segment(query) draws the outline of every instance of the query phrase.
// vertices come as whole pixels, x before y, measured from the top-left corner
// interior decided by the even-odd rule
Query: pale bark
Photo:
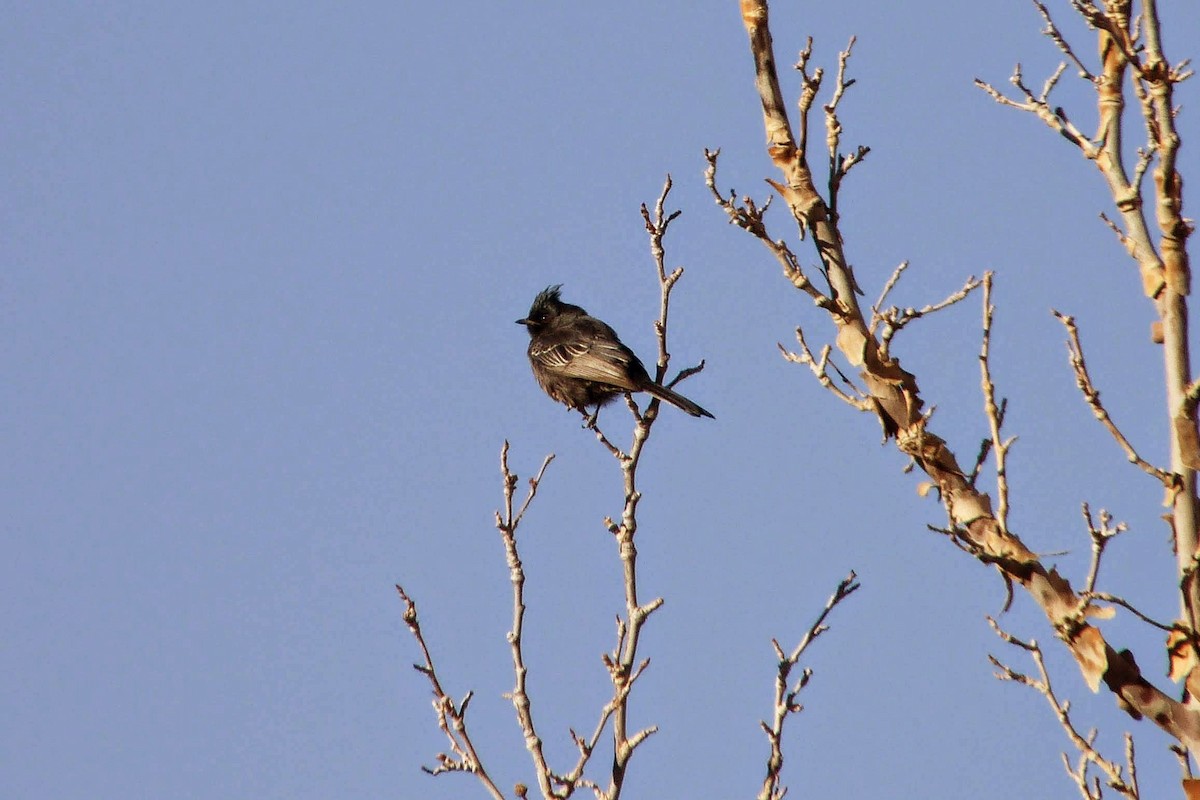
[[[1200,745],[1200,712],[1191,704],[1177,700],[1145,679],[1131,655],[1117,651],[1088,619],[1095,613],[1091,598],[1074,591],[1068,580],[1046,565],[997,517],[988,494],[977,489],[946,442],[931,429],[916,376],[902,368],[876,335],[855,299],[855,283],[831,206],[817,189],[805,150],[806,130],[797,143],[779,86],[765,0],[740,0],[755,67],[755,83],[761,100],[768,154],[784,179],[774,184],[803,232],[809,231],[831,286],[830,302],[821,304],[836,327],[836,345],[845,358],[858,368],[866,396],[885,433],[927,475],[940,494],[956,536],[975,557],[1000,569],[1007,579],[1023,587],[1044,612],[1056,635],[1066,644],[1093,690],[1104,684],[1131,715],[1147,717],[1190,749]],[[1145,287],[1162,311],[1172,418],[1182,413],[1189,374],[1186,346],[1187,259],[1181,244],[1188,231],[1178,215],[1181,204],[1173,159],[1169,80],[1148,80],[1151,106],[1165,142],[1154,177],[1167,195],[1158,203],[1165,255],[1170,231],[1170,263],[1159,259],[1148,246],[1149,232],[1138,228],[1136,203],[1127,194],[1116,199],[1134,241],[1129,250],[1139,259]],[[1178,478],[1173,509],[1187,609],[1196,608],[1193,566],[1196,551],[1194,473],[1186,463],[1189,454],[1177,435],[1171,472]],[[716,156],[710,154],[709,181],[715,196],[732,221],[762,239],[781,262],[789,281],[812,294],[794,256],[780,243],[768,237],[759,209],[738,204],[715,189]],[[1129,183],[1120,167],[1114,139],[1095,156],[1107,158],[1102,169],[1114,190]],[[1119,79],[1130,51],[1109,42],[1105,52],[1105,84]],[[837,137],[828,134],[831,194],[840,182],[839,168],[859,160],[836,153]],[[1087,143],[1064,118],[1044,105],[1044,95],[1038,113],[1083,148]],[[819,72],[811,80],[806,74],[800,114],[804,125],[820,81]],[[1100,96],[1109,131],[1115,131],[1120,109],[1112,92]],[[1167,69],[1148,40],[1144,75],[1164,74]],[[835,105],[825,107],[827,132],[838,131]],[[1184,421],[1194,430],[1195,402]]]

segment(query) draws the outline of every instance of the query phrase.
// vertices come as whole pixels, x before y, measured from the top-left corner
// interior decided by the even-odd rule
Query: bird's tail
[[[652,395],[681,409],[694,417],[704,417],[715,418],[711,413],[692,401],[670,389],[652,382],[645,386],[645,391]]]

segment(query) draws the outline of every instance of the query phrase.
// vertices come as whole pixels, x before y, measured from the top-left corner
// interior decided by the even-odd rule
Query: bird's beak
[[[521,319],[515,320],[515,324],[526,325],[527,327],[531,320],[525,318]]]

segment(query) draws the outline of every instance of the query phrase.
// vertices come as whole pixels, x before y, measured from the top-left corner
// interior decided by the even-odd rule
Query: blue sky
[[[558,454],[520,536],[528,575],[530,684],[552,761],[571,756],[566,727],[591,725],[608,685],[601,663],[621,601],[616,557],[601,519],[620,510],[620,475],[590,434],[535,387],[515,320],[547,283],[607,321],[649,362],[659,296],[638,210],[674,175],[668,265],[687,269],[673,299],[674,364],[709,363],[684,391],[717,415],[714,422],[664,410],[644,462],[639,550],[644,594],[667,598],[642,641],[653,663],[635,697],[634,721],[662,728],[633,761],[628,796],[743,797],[757,791],[767,750],[756,722],[770,711],[773,636],[793,642],[849,568],[864,583],[813,651],[806,712],[789,726],[787,780],[799,794],[997,798],[1072,794],[1056,754],[1067,745],[1039,696],[992,679],[986,652],[1005,653],[982,619],[1003,606],[1001,582],[924,528],[945,520],[871,420],[838,404],[775,350],[800,323],[818,343],[830,328],[748,236],[728,226],[703,189],[703,147],[722,148],[721,185],[765,197],[771,172],[736,2],[604,4],[207,3],[201,8],[44,2],[10,7],[0,39],[2,234],[0,485],[8,554],[0,563],[2,704],[0,794],[25,798],[456,798],[483,795],[464,775],[430,779],[418,770],[443,748],[392,585],[401,581],[417,600],[444,679],[458,697],[472,688],[475,738],[502,786],[532,780],[509,703],[509,584],[491,514],[501,501],[497,452],[508,438],[512,468],[528,477],[549,451]],[[995,380],[1010,399],[1012,529],[1078,579],[1088,563],[1079,502],[1108,508],[1132,530],[1115,544],[1101,584],[1165,619],[1176,605],[1160,492],[1103,436],[1077,394],[1051,307],[1077,315],[1092,371],[1110,411],[1148,458],[1166,461],[1159,358],[1135,270],[1096,217],[1111,207],[1096,171],[1034,118],[1001,109],[971,85],[977,75],[1001,86],[1018,59],[1037,86],[1059,60],[1027,4],[775,4],[772,23],[781,64],[812,34],[823,65],[856,33],[843,146],[871,145],[841,200],[847,251],[869,299],[902,259],[913,263],[893,300],[918,307],[958,289],[968,275],[996,270]],[[920,379],[938,431],[969,462],[985,429],[978,387],[978,297],[901,333],[893,350]],[[1049,647],[1060,691],[1111,749],[1128,722],[1107,695],[1090,695],[1064,653]],[[1145,796],[1178,791],[1165,735],[1137,726]],[[1105,627],[1155,677],[1166,671],[1159,637],[1119,617]],[[1165,7],[1167,49],[1179,61],[1200,38],[1197,9]],[[1041,615],[1020,597],[1004,624],[1054,645]],[[1093,115],[1084,87],[1065,79],[1059,99],[1088,130]],[[1197,141],[1190,83],[1181,92],[1184,141]],[[1192,181],[1200,165],[1187,143],[1180,167]],[[619,406],[605,426],[625,439]],[[1070,25],[1083,52],[1091,36]]]

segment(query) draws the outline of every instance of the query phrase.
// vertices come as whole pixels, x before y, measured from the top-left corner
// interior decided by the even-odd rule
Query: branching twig
[[[852,571],[839,584],[814,622],[790,654],[785,654],[777,640],[771,639],[778,662],[774,698],[772,722],[760,721],[760,725],[770,742],[770,752],[767,762],[767,769],[758,800],[782,800],[787,790],[780,782],[783,764],[782,739],[786,719],[792,714],[799,713],[804,707],[797,702],[797,697],[811,679],[812,671],[806,668],[796,682],[789,686],[790,674],[810,644],[829,628],[824,622],[836,606],[859,588],[856,573]]]
[[[513,589],[513,617],[512,628],[507,637],[511,650],[516,685],[509,696],[516,711],[518,723],[533,761],[538,782],[544,797],[552,797],[552,772],[545,758],[541,737],[537,734],[532,712],[532,704],[526,688],[528,670],[523,656],[523,622],[526,609],[523,598],[525,575],[516,545],[516,529],[534,497],[546,469],[554,456],[549,454],[544,460],[536,476],[530,479],[527,496],[514,516],[513,507],[514,493],[519,478],[509,470],[507,459],[509,446],[506,440],[501,450],[501,470],[504,480],[504,512],[496,512],[495,524],[501,535]]]
[[[852,154],[841,154],[839,148],[842,127],[837,114],[838,108],[846,90],[855,83],[854,79],[846,80],[846,69],[856,38],[851,36],[847,48],[839,53],[834,92],[829,102],[824,106],[826,129],[826,140],[829,163],[829,173],[828,186],[830,214],[836,223],[838,216],[838,201],[842,181],[852,168],[863,160],[870,151],[870,147],[860,146]]]
[[[628,764],[637,747],[657,731],[657,725],[631,732],[628,720],[628,703],[630,690],[649,665],[649,659],[639,658],[638,647],[641,632],[647,620],[665,601],[660,597],[643,604],[639,599],[635,537],[637,530],[637,508],[641,495],[637,488],[637,472],[643,450],[657,416],[659,401],[654,398],[642,414],[630,398],[629,403],[634,421],[633,440],[627,451],[622,452],[603,439],[604,444],[619,462],[624,482],[624,507],[619,522],[606,518],[605,525],[617,542],[624,577],[625,616],[617,621],[617,647],[602,657],[613,686],[613,695],[603,709],[593,736],[586,741],[572,731],[572,736],[580,752],[576,767],[562,779],[591,788],[598,800],[618,800],[622,791]],[[660,312],[655,324],[658,352],[656,379],[661,382],[667,373],[670,357],[667,345],[667,327],[672,289],[683,273],[682,267],[666,272],[663,239],[671,222],[679,216],[679,211],[665,213],[665,201],[673,185],[669,175],[652,211],[644,204],[640,207],[660,285]],[[604,727],[611,717],[614,752],[610,776],[607,787],[580,777]],[[698,365],[681,371],[669,385],[675,384],[703,369],[703,361]]]
[[[1100,393],[1095,387],[1088,371],[1074,318],[1054,310],[1053,313],[1065,327],[1068,334],[1068,341],[1067,345],[1071,364],[1076,377],[1077,385],[1095,416],[1124,451],[1128,460],[1142,470],[1162,483],[1168,491],[1173,491],[1176,477],[1143,459],[1116,425],[1100,400]]]
[[[606,527],[617,541],[626,603],[624,617],[618,617],[616,647],[601,657],[613,685],[613,694],[601,709],[593,731],[586,737],[569,730],[579,754],[569,772],[557,773],[549,766],[536,725],[528,687],[528,668],[524,653],[525,577],[515,534],[535,495],[553,455],[547,457],[529,485],[528,494],[518,508],[514,503],[518,477],[509,470],[507,441],[501,451],[504,503],[494,522],[501,535],[513,589],[513,623],[508,635],[516,683],[509,696],[534,765],[538,787],[544,800],[565,800],[580,788],[590,789],[599,800],[620,800],[627,768],[634,751],[658,730],[656,725],[632,731],[629,727],[628,706],[631,689],[651,663],[638,655],[639,636],[647,620],[664,603],[661,597],[645,603],[639,602],[634,539],[637,529],[637,506],[642,496],[635,485],[639,461],[657,415],[659,401],[654,398],[643,412],[627,393],[626,400],[634,422],[633,440],[627,451],[620,450],[600,429],[594,416],[585,418],[585,425],[620,465],[624,481],[624,507],[619,521],[605,520]],[[405,620],[423,652],[426,663],[415,665],[433,684],[439,725],[451,742],[451,754],[439,754],[439,766],[428,771],[433,774],[459,770],[476,774],[495,800],[503,800],[503,795],[481,765],[463,719],[471,694],[458,705],[442,690],[417,620],[415,606],[400,586],[396,587],[406,604]],[[655,380],[662,381],[668,368],[667,329],[670,292],[683,273],[680,267],[667,274],[664,263],[663,236],[679,212],[665,213],[664,205],[672,184],[669,175],[653,211],[643,205],[642,209],[661,288],[660,314],[655,323],[659,355]],[[585,775],[592,754],[610,724],[615,749],[607,787]],[[668,385],[673,385],[702,370],[705,362],[681,371]],[[514,794],[526,799],[530,788],[518,783]]]
[[[820,385],[829,391],[837,398],[860,411],[872,411],[873,407],[865,393],[857,387],[853,383],[830,359],[832,349],[828,344],[823,347],[819,358],[815,358],[804,337],[802,328],[796,327],[796,336],[801,352],[795,353],[788,350],[781,344],[777,345],[784,358],[790,362],[809,366]],[[837,372],[841,380],[856,396],[852,396],[835,384],[828,374],[830,366]]]
[[[1175,125],[1178,110],[1173,101],[1174,86],[1192,76],[1186,61],[1172,66],[1164,54],[1156,0],[1142,0],[1140,13],[1133,13],[1133,2],[1096,3],[1092,0],[1072,0],[1073,7],[1097,33],[1100,68],[1095,75],[1084,67],[1040,3],[1037,8],[1047,22],[1049,37],[1095,86],[1098,117],[1097,135],[1085,141],[1060,108],[1050,109],[1045,97],[1033,98],[1020,82],[1019,65],[1013,81],[1027,98],[1024,103],[1013,102],[982,81],[976,82],[1001,103],[1033,113],[1076,145],[1084,156],[1094,163],[1105,180],[1122,224],[1101,216],[1139,268],[1142,293],[1152,301],[1159,318],[1154,327],[1154,341],[1161,345],[1169,418],[1170,470],[1152,467],[1138,457],[1097,404],[1088,403],[1136,464],[1167,485],[1168,516],[1176,557],[1184,628],[1194,632],[1200,625],[1200,582],[1196,570],[1200,557],[1200,508],[1196,472],[1200,465],[1200,433],[1197,429],[1196,402],[1188,399],[1191,377],[1187,298],[1191,282],[1187,241],[1195,226],[1183,216],[1183,180],[1176,163],[1181,140]],[[1126,86],[1133,88],[1146,136],[1146,145],[1138,149],[1131,179],[1127,165],[1130,149],[1124,143]],[[1143,197],[1143,178],[1154,164],[1153,198]],[[1195,639],[1190,637],[1188,664],[1200,664]],[[1159,240],[1152,234],[1147,209],[1154,208]],[[1186,744],[1194,748],[1198,744],[1194,738]]]
[[[1095,83],[1096,78],[1076,55],[1061,33],[1051,16],[1046,6],[1037,0],[1033,0],[1033,4],[1046,22],[1046,26],[1042,32],[1053,41],[1058,48],[1077,68],[1079,77],[1091,83]]]
[[[438,766],[433,768],[422,766],[423,770],[432,776],[447,772],[460,771],[476,775],[494,800],[504,800],[504,796],[485,769],[472,742],[466,725],[465,714],[473,693],[469,691],[460,704],[456,704],[443,688],[436,672],[430,652],[422,633],[415,603],[398,583],[396,588],[405,607],[403,619],[416,641],[421,651],[424,663],[412,666],[427,677],[433,690],[433,704],[440,728],[448,738],[453,755],[442,753],[437,754]]]
[[[995,398],[995,386],[991,376],[989,355],[994,309],[991,298],[993,272],[988,271],[983,277],[983,329],[981,350],[979,357],[986,414],[989,424],[991,439],[990,449],[995,455],[998,504],[996,514],[997,521],[1002,531],[1007,531],[1007,520],[1009,505],[1009,494],[1006,464],[1007,452],[1017,437],[1006,440],[1001,437],[1001,429],[1006,399],[998,405]],[[977,474],[978,464],[972,474]]]
[[[982,281],[971,276],[967,280],[963,287],[937,303],[929,304],[919,309],[908,307],[902,309],[894,306],[877,314],[878,320],[884,324],[880,337],[880,353],[882,358],[887,358],[890,350],[890,344],[894,336],[910,322],[949,307],[965,299],[972,291],[980,286]]]
[[[1082,512],[1092,544],[1091,550],[1092,556],[1087,577],[1084,584],[1083,594],[1095,596],[1095,587],[1099,572],[1102,556],[1109,542],[1114,538],[1127,530],[1126,523],[1112,524],[1112,515],[1102,508],[1099,515],[1099,526],[1095,523],[1088,503],[1082,503]]]
[[[1105,592],[1090,592],[1086,597],[1116,605],[1124,608],[1144,622],[1164,632],[1170,632],[1179,629],[1155,619],[1142,612],[1126,600],[1116,595]]]
[[[987,82],[977,78],[974,82],[976,86],[982,89],[1001,105],[1032,113],[1078,148],[1086,158],[1094,160],[1098,155],[1098,150],[1088,137],[1071,122],[1063,108],[1059,107],[1050,108],[1048,97],[1065,68],[1065,63],[1061,64],[1056,71],[1047,81],[1040,95],[1035,96],[1024,82],[1021,65],[1018,63],[1008,81],[1025,97],[1023,102],[1012,100]]]
[[[760,206],[749,196],[743,197],[740,203],[736,201],[736,195],[732,192],[726,198],[716,186],[717,159],[720,151],[710,151],[706,149],[705,156],[708,163],[705,174],[706,184],[718,205],[725,211],[730,223],[742,228],[762,242],[781,265],[785,276],[795,287],[809,295],[818,307],[833,310],[836,306],[832,298],[818,289],[807,276],[795,255],[784,241],[772,239],[767,230],[763,217],[770,204],[770,200]]]
[[[1150,719],[1188,747],[1200,747],[1200,711],[1151,683],[1134,661],[1109,643],[1102,631],[1088,622],[1088,599],[998,520],[991,497],[980,491],[944,439],[933,432],[917,378],[888,353],[883,340],[888,334],[868,325],[853,293],[854,282],[837,221],[815,186],[805,146],[807,115],[820,80],[806,68],[809,47],[802,56],[805,78],[801,96],[799,147],[777,77],[766,0],[741,0],[742,18],[748,37],[770,159],[783,178],[772,184],[811,238],[831,284],[830,303],[821,303],[837,330],[835,346],[859,375],[884,433],[929,479],[925,489],[936,488],[958,542],[977,559],[996,566],[1013,585],[1020,585],[1042,609],[1056,635],[1066,644],[1093,692],[1105,685],[1129,714]],[[1107,42],[1102,32],[1104,68],[1100,89],[1101,133],[1093,140],[1078,130],[1063,109],[1049,106],[1048,98],[1065,67],[1057,70],[1037,95],[1025,84],[1019,65],[1011,78],[1020,100],[1010,100],[988,84],[977,82],[999,102],[1034,113],[1096,162],[1110,184],[1124,227],[1142,268],[1144,291],[1164,308],[1164,347],[1168,355],[1168,398],[1176,431],[1197,426],[1195,418],[1183,417],[1186,375],[1187,260],[1181,245],[1190,230],[1180,215],[1182,186],[1170,156],[1178,145],[1169,98],[1169,84],[1179,81],[1179,68],[1168,70],[1164,59],[1153,69],[1148,32],[1145,62],[1138,75],[1158,81],[1147,90],[1156,99],[1154,131],[1162,133],[1154,184],[1164,187],[1159,199],[1160,225],[1175,254],[1172,286],[1142,224],[1138,228],[1139,208],[1119,165],[1122,61],[1132,52],[1126,39]],[[1174,493],[1173,525],[1179,545],[1181,581],[1189,608],[1200,608],[1200,580],[1196,580],[1196,519],[1194,499],[1194,473],[1183,467],[1189,440],[1182,436],[1174,441],[1171,472],[1181,476],[1182,490]],[[736,205],[715,186],[715,154],[709,153],[708,184],[729,219],[769,244],[760,216]],[[770,248],[793,284],[812,295],[811,283],[795,280],[795,255],[772,242]],[[1157,26],[1152,0],[1146,0],[1145,29]],[[1200,464],[1200,436],[1192,435],[1190,455]],[[1194,630],[1197,614],[1187,612],[1188,630]]]
[[[660,314],[655,326],[659,348],[658,353],[656,380],[661,383],[664,379],[669,357],[667,346],[667,331],[669,290],[683,274],[682,268],[677,268],[668,274],[665,269],[665,252],[662,242],[670,223],[681,214],[682,210],[675,210],[668,215],[664,213],[664,203],[673,185],[671,175],[667,174],[661,194],[655,204],[653,219],[647,206],[643,203],[640,209],[650,241],[650,249],[657,271],[660,283],[664,290],[661,294]]]
[[[897,284],[903,273],[909,267],[909,261],[905,260],[898,265],[885,283],[878,299],[872,306],[872,315],[868,328],[870,333],[874,334],[878,325],[882,320],[881,311],[884,307],[884,303],[891,292]]]
[[[1024,650],[1030,654],[1037,668],[1039,677],[1035,678],[1015,670],[990,654],[988,659],[999,671],[996,676],[999,680],[1008,680],[1030,687],[1042,695],[1048,702],[1066,735],[1080,755],[1076,766],[1073,770],[1067,756],[1063,754],[1064,767],[1086,800],[1099,800],[1101,793],[1099,778],[1089,775],[1090,766],[1094,765],[1107,777],[1107,785],[1129,800],[1137,800],[1139,796],[1137,787],[1133,745],[1131,736],[1127,733],[1125,746],[1126,762],[1130,777],[1126,781],[1122,766],[1103,757],[1095,748],[1096,729],[1092,729],[1086,736],[1080,733],[1070,718],[1070,701],[1060,701],[1054,692],[1040,646],[1034,641],[1025,642],[1000,628],[994,619],[989,616],[987,620],[998,636],[1008,644]]]

